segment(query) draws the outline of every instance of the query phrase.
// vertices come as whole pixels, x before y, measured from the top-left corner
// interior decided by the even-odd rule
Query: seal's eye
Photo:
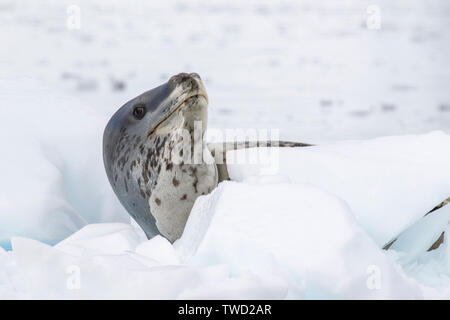
[[[146,112],[146,108],[144,104],[138,104],[134,106],[133,115],[136,119],[140,120],[145,116]]]

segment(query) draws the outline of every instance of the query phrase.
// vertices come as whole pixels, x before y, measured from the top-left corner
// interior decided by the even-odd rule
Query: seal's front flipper
[[[391,249],[407,253],[407,258],[412,260],[422,253],[436,249],[442,244],[446,235],[445,231],[450,221],[450,206],[445,205],[450,202],[450,197],[415,223],[403,231],[391,241],[382,248],[386,250]]]
[[[226,180],[230,180],[227,168],[226,159],[226,155],[227,151],[236,150],[247,148],[266,147],[307,147],[314,146],[311,144],[297,142],[285,141],[242,141],[240,142],[229,142],[211,143],[207,144],[207,146],[213,157],[214,157],[218,172],[219,178],[219,182]]]

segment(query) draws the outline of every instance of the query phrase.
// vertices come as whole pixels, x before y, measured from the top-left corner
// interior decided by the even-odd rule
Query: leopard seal
[[[247,142],[237,143],[223,143],[208,145],[203,138],[207,126],[208,104],[208,96],[199,75],[195,73],[181,73],[172,77],[165,83],[140,95],[124,104],[110,119],[105,129],[103,139],[103,159],[109,181],[115,193],[128,212],[144,231],[148,238],[160,234],[172,242],[181,236],[194,202],[198,197],[209,193],[223,180],[229,179],[226,167],[226,150],[258,146]],[[276,142],[277,146],[308,146],[308,144],[289,142]],[[273,146],[272,142],[265,142],[264,146]],[[219,155],[222,162],[217,161]]]
[[[144,231],[149,239],[159,234],[173,242],[181,236],[195,200],[201,195],[210,193],[221,181],[229,179],[226,163],[226,151],[258,146],[273,147],[303,147],[312,145],[298,142],[279,141],[219,143],[209,144],[202,138],[207,127],[208,95],[198,73],[181,73],[172,77],[165,83],[140,95],[124,104],[112,117],[105,128],[103,140],[103,158],[107,176],[116,195],[128,212]],[[434,250],[443,243],[443,232],[429,250]],[[450,202],[450,198],[429,212],[434,214]],[[383,247],[387,250],[402,236],[401,234]],[[200,157],[203,161],[191,161]],[[200,128],[195,124],[200,123]]]

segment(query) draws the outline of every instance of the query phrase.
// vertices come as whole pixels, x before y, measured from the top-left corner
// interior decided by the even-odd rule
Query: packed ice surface
[[[73,1],[47,0],[41,2],[4,0],[0,5],[0,146],[0,298],[238,298],[261,299],[310,298],[450,298],[450,248],[448,236],[437,250],[426,252],[427,246],[444,231],[450,235],[447,219],[450,209],[445,207],[426,217],[421,217],[449,195],[448,163],[450,123],[449,2],[412,0],[376,1],[381,11],[381,29],[371,31],[366,24],[368,2],[240,0],[192,1],[75,1],[81,10],[81,29],[67,29],[67,8]],[[210,195],[198,198],[182,238],[173,245],[160,236],[147,240],[121,207],[108,184],[102,165],[101,137],[108,118],[121,104],[184,70],[201,73],[210,97],[209,128],[280,129],[280,138],[315,143],[321,147],[280,151],[279,167],[263,166],[230,167],[230,171],[236,182],[225,182]],[[391,251],[381,251],[382,244],[397,236]],[[385,138],[334,143],[344,139],[367,139],[381,136]]]

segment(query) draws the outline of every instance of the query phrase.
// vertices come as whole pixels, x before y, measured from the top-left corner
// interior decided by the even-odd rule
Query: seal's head
[[[115,146],[119,144],[119,140],[124,136],[123,131],[127,131],[128,135],[141,135],[145,133],[149,135],[153,134],[156,130],[163,127],[171,117],[178,111],[183,111],[183,114],[187,116],[187,121],[193,121],[197,120],[206,122],[208,100],[206,91],[202,82],[198,74],[194,73],[189,74],[185,73],[181,73],[170,78],[169,81],[153,89],[148,91],[129,101],[118,110],[112,117],[108,123],[104,133],[104,143],[106,153],[111,155],[114,150],[111,150],[111,146]],[[189,112],[184,108],[189,105]]]
[[[172,171],[173,166],[168,158],[163,157],[164,150],[168,148],[171,136],[175,129],[182,127],[189,130],[193,130],[195,121],[202,121],[202,135],[206,127],[208,98],[200,77],[196,74],[181,73],[169,79],[169,81],[131,100],[121,107],[112,117],[106,127],[103,139],[103,152],[104,162],[108,178],[118,198],[131,215],[140,225],[149,237],[162,233],[158,228],[155,214],[151,209],[152,205],[161,206],[162,196],[153,194],[156,186],[161,180],[162,173]],[[174,176],[173,184],[181,178]]]

